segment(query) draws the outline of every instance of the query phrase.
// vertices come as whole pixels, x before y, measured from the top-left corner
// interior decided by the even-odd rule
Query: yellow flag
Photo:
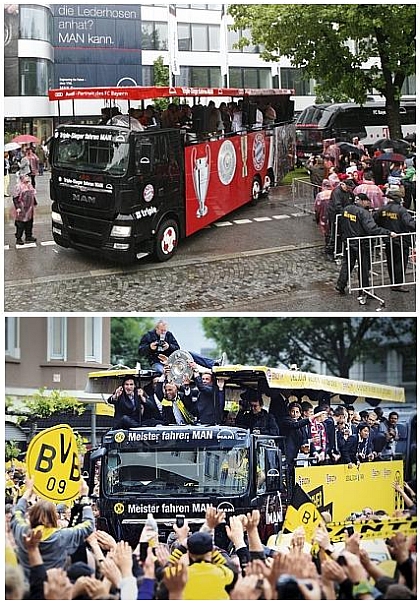
[[[293,532],[299,527],[303,527],[305,532],[305,538],[306,542],[311,543],[316,527],[324,522],[318,510],[310,498],[298,484],[296,484],[293,493],[291,501],[287,509],[283,526],[283,533]]]

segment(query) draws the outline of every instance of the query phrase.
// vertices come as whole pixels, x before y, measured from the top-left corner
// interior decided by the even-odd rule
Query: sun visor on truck
[[[290,390],[313,390],[337,394],[351,400],[358,398],[368,398],[405,403],[405,393],[404,388],[383,384],[312,373],[296,370],[278,369],[260,366],[227,365],[229,366],[215,366],[212,370],[216,377],[223,377],[227,384],[238,384],[242,382],[256,380],[256,381],[265,380],[265,384],[271,389]]]

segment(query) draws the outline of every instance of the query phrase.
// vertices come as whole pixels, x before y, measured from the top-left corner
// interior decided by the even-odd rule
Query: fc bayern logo
[[[258,133],[254,139],[252,157],[253,155],[253,164],[256,171],[258,171],[262,169],[264,165],[265,157],[266,153],[265,144],[265,139],[263,133]]]
[[[143,197],[146,202],[150,202],[153,199],[154,195],[154,188],[152,184],[147,184],[144,189],[143,192]]]

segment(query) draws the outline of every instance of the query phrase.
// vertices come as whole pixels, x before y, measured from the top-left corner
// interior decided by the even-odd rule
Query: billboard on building
[[[139,5],[129,4],[100,5],[92,4],[85,5],[73,4],[51,4],[54,23],[53,43],[55,51],[55,67],[54,88],[71,87],[126,86],[142,84],[141,35],[141,9]]]

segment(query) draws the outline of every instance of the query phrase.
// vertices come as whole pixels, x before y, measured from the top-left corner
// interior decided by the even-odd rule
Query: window
[[[267,471],[265,465],[265,450],[262,446],[258,447],[257,454],[256,480],[257,492],[256,490],[257,495],[263,495],[266,491],[266,473]]]
[[[43,7],[29,6],[20,6],[20,30],[19,37],[23,39],[41,40],[52,43],[53,22],[51,13],[49,9]]]
[[[85,319],[85,362],[93,362],[102,363],[102,319],[99,317],[90,317]]]
[[[223,5],[219,4],[176,4],[177,8],[191,9],[208,10],[216,10],[220,11]]]
[[[192,49],[192,45],[190,24],[178,24],[178,47],[179,51],[189,51]]]
[[[208,27],[209,41],[209,51],[216,52],[220,52],[220,27],[211,25]]]
[[[295,95],[304,96],[314,94],[313,86],[311,85],[311,81],[307,81],[302,78],[301,71],[300,69],[292,68],[281,68],[281,87],[286,88],[295,89]]]
[[[178,49],[181,51],[190,51],[205,52],[209,51],[216,52],[220,52],[220,28],[218,25],[194,24],[178,23]]]
[[[153,66],[142,66],[142,85],[147,86],[153,86],[154,84],[154,70]]]
[[[181,72],[180,76],[176,76],[176,85],[180,86],[217,87],[221,87],[222,83],[220,67],[191,67],[181,66],[180,70]]]
[[[19,318],[5,318],[5,355],[16,359],[20,359],[20,352],[19,341],[20,337],[19,332]]]
[[[264,68],[249,68],[231,67],[229,70],[229,82],[231,87],[242,88],[271,88],[271,70]]]
[[[67,318],[57,317],[48,317],[48,332],[47,355],[48,361],[55,360],[67,361]]]
[[[252,41],[249,45],[245,46],[241,49],[236,48],[235,46],[243,37],[251,41],[251,34],[250,30],[238,30],[236,31],[228,29],[228,46],[229,52],[235,52],[256,53],[256,54],[260,52],[260,47],[252,44]]]
[[[192,34],[192,51],[202,51],[204,52],[208,50],[208,29],[206,25],[192,24],[191,28]]]
[[[27,58],[19,59],[20,81],[20,96],[47,96],[49,88],[52,88],[53,76],[53,66],[51,61],[43,59]]]
[[[143,50],[167,50],[168,46],[168,30],[167,23],[151,22],[142,23],[142,41],[141,46]]]

